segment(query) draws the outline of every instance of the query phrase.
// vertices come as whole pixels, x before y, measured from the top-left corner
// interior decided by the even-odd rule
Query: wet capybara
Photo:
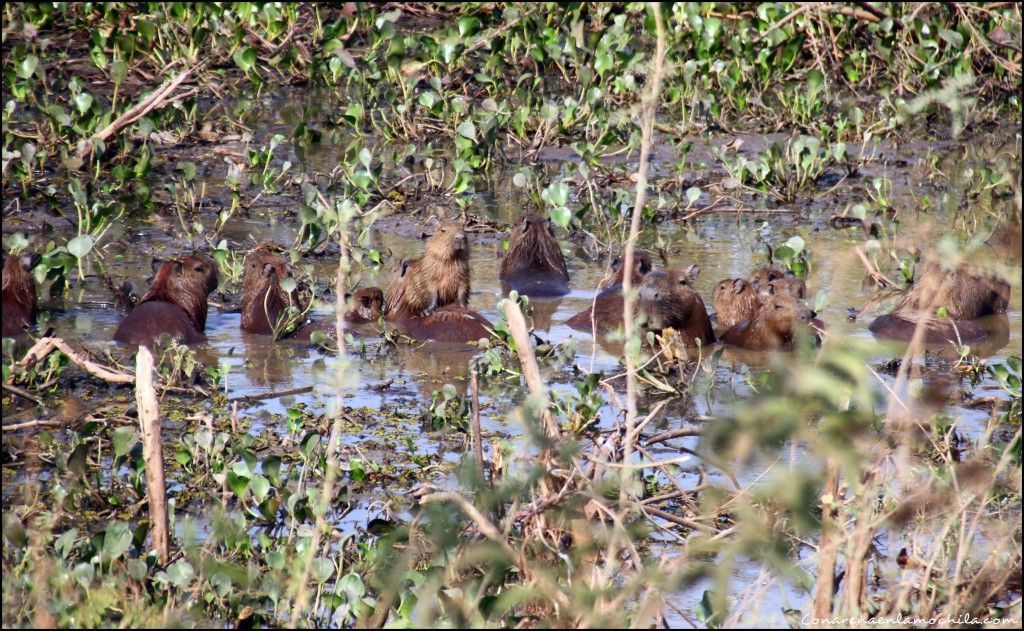
[[[740,322],[751,319],[760,306],[760,299],[758,291],[748,281],[739,278],[722,280],[716,286],[713,293],[713,305],[720,330],[726,329]]]
[[[783,293],[790,295],[798,299],[804,299],[806,296],[806,283],[801,279],[791,273],[787,272],[782,277],[773,279],[768,282],[766,286],[762,285],[760,290],[762,294],[771,295]]]
[[[931,343],[976,341],[986,336],[984,329],[971,324],[970,320],[1007,312],[1011,288],[1007,281],[964,264],[950,270],[944,270],[941,264],[933,261],[925,264],[916,279],[913,287],[890,314],[878,316],[868,328],[876,335],[905,341],[912,339],[919,317],[924,309],[924,342]],[[945,309],[945,317],[936,317],[938,309]]]
[[[426,315],[399,318],[393,321],[394,327],[403,335],[417,340],[450,343],[467,343],[490,337],[490,331],[494,327],[488,320],[478,313],[458,304],[449,304]]]
[[[387,290],[384,313],[388,319],[393,319],[426,315],[436,309],[451,304],[467,307],[470,290],[469,247],[463,224],[457,221],[449,220],[441,223],[433,235],[428,240],[422,257],[402,262],[398,267]]]
[[[351,297],[350,303],[352,307],[347,313],[345,318],[348,323],[355,324],[365,324],[376,323],[383,313],[384,297],[383,291],[377,287],[368,287],[357,290]]]
[[[244,266],[241,329],[246,332],[265,335],[272,334],[282,315],[291,305],[302,311],[297,291],[294,287],[291,292],[285,292],[281,285],[281,281],[292,276],[290,267],[283,258],[272,253],[272,248],[265,246],[257,246],[246,256]],[[289,332],[279,331],[282,336]]]
[[[797,334],[798,328],[802,326],[808,329],[814,314],[797,299],[789,294],[776,294],[767,296],[751,319],[734,325],[719,336],[723,343],[753,350],[792,350]]]
[[[757,291],[766,286],[772,281],[784,277],[787,273],[777,268],[771,267],[759,267],[751,275],[749,281]]]
[[[600,291],[590,307],[574,315],[565,323],[572,328],[581,331],[590,331],[596,329],[600,334],[622,326],[624,303],[622,293],[625,269],[623,257],[617,257],[612,264],[612,268],[616,273],[612,284]],[[633,287],[638,287],[644,275],[652,270],[652,261],[650,252],[639,250],[634,253],[632,280]],[[699,273],[699,268],[691,265],[691,269]],[[693,280],[697,279],[694,273]]]
[[[508,248],[501,265],[499,279],[507,289],[532,297],[557,297],[569,292],[569,276],[564,258],[554,234],[551,222],[533,214],[525,214],[511,229]]]
[[[693,266],[685,271],[666,269],[653,271],[645,275],[640,286],[638,311],[646,320],[646,328],[656,332],[668,328],[676,329],[681,339],[687,346],[694,345],[696,340],[700,340],[703,347],[715,342],[715,335],[703,301],[699,294],[691,287],[694,268],[699,272],[699,268]]]
[[[119,325],[113,337],[114,341],[134,345],[145,345],[150,346],[165,333],[176,342],[188,344],[200,343],[206,340],[204,333],[207,314],[207,300],[210,293],[218,286],[218,274],[215,262],[205,255],[195,253],[163,262],[154,261],[154,266],[158,265],[150,288],[137,305]]]
[[[36,285],[31,271],[39,259],[30,255],[18,256],[6,253],[3,257],[2,280],[2,336],[13,337],[35,324],[37,309]]]

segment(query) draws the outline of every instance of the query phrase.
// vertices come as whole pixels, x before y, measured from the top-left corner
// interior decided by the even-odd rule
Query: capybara
[[[571,328],[582,331],[592,331],[595,327],[600,334],[622,326],[624,304],[622,290],[625,270],[623,257],[617,257],[612,264],[612,268],[616,273],[612,284],[599,291],[591,306],[570,318],[566,323]],[[632,282],[634,288],[638,287],[644,275],[652,270],[652,261],[650,253],[643,250],[637,250],[634,255]],[[695,272],[693,276],[694,281],[699,270],[697,266],[690,266]]]
[[[200,343],[206,340],[204,333],[207,314],[207,300],[210,293],[217,287],[218,279],[216,264],[208,256],[195,253],[163,262],[154,261],[154,267],[158,265],[150,289],[140,300],[138,304],[118,326],[113,339],[121,343],[150,346],[165,333],[176,342],[188,344]]]
[[[501,265],[499,279],[510,290],[532,297],[557,297],[569,292],[569,277],[565,260],[555,236],[550,222],[534,214],[525,214],[511,229],[508,248]]]
[[[772,281],[783,277],[787,274],[782,270],[771,267],[759,267],[751,275],[749,282],[753,285],[755,289],[760,290],[768,285]]]
[[[30,271],[38,261],[37,257],[27,255],[19,256],[5,254],[3,258],[2,279],[2,336],[13,337],[35,324],[37,308],[36,283]]]
[[[423,256],[415,259],[401,262],[387,290],[384,313],[388,319],[392,319],[426,315],[436,309],[451,304],[467,307],[470,290],[469,248],[463,224],[457,221],[448,220],[441,223],[433,235],[428,239]]]
[[[244,266],[241,329],[246,332],[266,335],[274,333],[275,326],[279,326],[281,316],[291,305],[302,311],[297,291],[294,287],[291,292],[285,292],[281,285],[281,281],[292,276],[290,267],[282,257],[273,254],[270,247],[258,246],[246,256]],[[295,331],[278,331],[280,337]]]
[[[787,272],[782,277],[773,279],[768,282],[766,286],[762,284],[760,292],[763,294],[771,295],[783,293],[790,295],[798,299],[804,299],[806,296],[806,283],[801,279],[791,273]]]
[[[723,333],[720,338],[723,343],[754,350],[771,350],[775,349],[792,350],[799,326],[806,327],[810,333],[810,325],[814,314],[797,299],[790,294],[774,294],[766,297],[752,319],[735,324]]]
[[[428,315],[404,317],[393,320],[394,327],[402,334],[416,340],[452,343],[467,343],[490,337],[490,330],[494,327],[488,320],[478,313],[458,304],[450,304],[433,311]]]
[[[695,340],[700,340],[702,345],[706,346],[715,342],[715,335],[702,298],[691,286],[693,278],[692,271],[697,266],[693,266],[685,271],[666,269],[653,271],[645,275],[640,286],[639,313],[643,315],[646,321],[646,328],[656,332],[668,328],[676,329],[685,345],[695,345]]]
[[[931,343],[976,341],[986,336],[982,328],[972,325],[969,321],[986,316],[1005,313],[1009,304],[1010,286],[1007,281],[964,264],[950,270],[944,270],[939,263],[932,261],[925,264],[917,276],[913,287],[891,313],[876,318],[868,328],[876,335],[901,340],[910,340],[924,309],[924,342]],[[940,308],[945,310],[945,318],[937,317],[936,313]]]
[[[726,329],[740,322],[751,319],[760,306],[760,298],[758,292],[748,281],[739,278],[722,280],[716,286],[713,293],[713,304],[720,330]]]
[[[346,321],[352,324],[365,324],[376,323],[382,315],[384,300],[384,293],[379,287],[368,287],[357,290],[351,297],[352,308],[346,314]]]

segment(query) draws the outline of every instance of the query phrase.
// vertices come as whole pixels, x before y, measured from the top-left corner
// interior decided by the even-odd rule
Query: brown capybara
[[[273,334],[282,314],[292,305],[301,311],[303,307],[299,302],[298,292],[294,287],[291,292],[285,292],[281,285],[283,279],[292,277],[291,269],[285,259],[272,253],[271,247],[257,246],[245,257],[244,266],[241,329],[246,332],[265,335]],[[294,331],[280,331],[278,335],[282,337]]]
[[[772,281],[783,277],[787,274],[782,270],[771,267],[760,267],[752,272],[749,281],[754,288],[760,291],[764,287],[766,287]]]
[[[154,261],[154,266],[158,265],[150,289],[140,300],[138,304],[119,325],[113,337],[114,341],[134,345],[145,345],[150,346],[165,333],[176,342],[188,344],[200,343],[206,340],[204,333],[207,314],[207,300],[210,293],[218,286],[218,274],[215,262],[205,255],[195,253],[163,262]]]
[[[377,287],[368,287],[357,290],[351,297],[352,308],[347,313],[345,318],[348,323],[355,324],[365,324],[376,323],[383,313],[384,297],[383,291]]]
[[[433,235],[428,239],[423,256],[409,261],[402,261],[396,270],[392,280],[387,289],[384,313],[388,319],[392,319],[426,315],[436,309],[451,304],[467,307],[470,290],[469,247],[463,223],[449,220],[441,223]]]
[[[760,306],[760,299],[758,291],[748,281],[739,278],[722,280],[716,286],[713,293],[713,304],[720,330],[727,329],[740,322],[751,319]]]
[[[591,306],[570,318],[566,323],[571,328],[581,331],[590,331],[596,329],[600,334],[622,326],[624,304],[622,292],[625,271],[624,266],[624,257],[617,257],[612,264],[612,268],[616,273],[611,285],[599,291]],[[633,286],[638,287],[644,275],[651,271],[652,265],[651,253],[638,249],[634,254],[633,272],[631,277]],[[699,267],[691,266],[690,270],[694,270],[693,281],[699,271]]]
[[[465,343],[474,342],[482,338],[489,338],[493,325],[479,313],[457,304],[449,304],[426,315],[399,318],[393,321],[395,329],[403,335],[417,340],[450,343]]]
[[[913,287],[891,313],[876,318],[868,328],[876,335],[901,340],[911,340],[924,309],[924,342],[930,343],[978,341],[987,335],[983,328],[972,325],[970,321],[987,316],[1005,313],[1009,304],[1010,286],[1007,281],[963,263],[952,270],[944,270],[941,264],[932,261],[925,264],[917,276]],[[936,316],[938,309],[945,309],[945,317]]]
[[[734,325],[724,332],[720,338],[723,343],[753,350],[792,350],[799,327],[806,327],[809,332],[814,314],[797,299],[789,294],[774,294],[767,297],[751,319]]]
[[[3,258],[2,279],[2,336],[13,337],[35,324],[37,308],[36,283],[30,271],[38,261],[38,257],[5,254]]]
[[[771,295],[783,293],[790,295],[798,299],[802,299],[806,298],[806,283],[801,279],[791,273],[787,272],[782,277],[773,279],[765,285],[761,285],[761,294]]]
[[[511,229],[508,249],[503,259],[498,278],[508,289],[532,297],[555,297],[565,295],[569,290],[569,277],[565,260],[554,234],[551,222],[533,214],[525,214]]]
[[[704,347],[715,342],[714,332],[702,298],[691,286],[693,277],[690,269],[683,271],[668,269],[663,269],[646,273],[640,286],[638,311],[646,319],[646,329],[657,332],[670,327],[680,334],[681,339],[687,346],[694,345],[698,339]]]

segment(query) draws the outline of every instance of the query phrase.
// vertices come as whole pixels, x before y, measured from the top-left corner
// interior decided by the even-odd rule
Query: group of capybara
[[[638,290],[636,312],[646,331],[674,330],[688,347],[716,343],[754,350],[791,349],[801,330],[823,329],[804,303],[806,283],[790,273],[770,267],[756,268],[748,278],[728,278],[715,285],[712,300],[717,328],[694,284],[700,270],[695,264],[685,269],[655,269],[649,252],[635,252],[631,281]],[[441,221],[419,257],[398,262],[385,292],[374,286],[357,290],[344,320],[353,328],[374,327],[380,322],[413,339],[463,343],[489,337],[493,327],[487,319],[469,308],[470,285],[469,244],[464,225],[456,220]],[[986,333],[972,321],[987,315],[1004,313],[1009,305],[1009,283],[964,264],[950,270],[931,260],[923,265],[913,286],[891,313],[878,317],[868,328],[878,336],[909,340],[920,327],[923,342],[972,341]],[[155,263],[151,287],[119,325],[113,340],[130,345],[151,345],[163,335],[184,344],[204,342],[208,297],[218,284],[217,265],[208,256],[194,253]],[[336,324],[306,318],[307,307],[292,281],[286,292],[281,281],[292,276],[291,267],[274,244],[261,244],[250,251],[244,262],[241,329],[250,333],[309,340],[315,330],[334,337]],[[569,292],[569,273],[549,220],[528,213],[513,225],[499,275],[503,289],[535,298],[559,297]],[[3,256],[3,336],[15,336],[34,324],[37,307],[32,257]],[[615,278],[597,293],[590,306],[565,322],[574,329],[604,335],[622,327],[624,266],[620,258],[614,262]]]

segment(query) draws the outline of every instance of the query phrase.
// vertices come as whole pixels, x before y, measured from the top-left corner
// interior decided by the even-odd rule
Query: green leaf
[[[476,126],[470,121],[465,121],[458,125],[456,129],[459,136],[463,137],[475,142],[476,140]]]
[[[550,210],[550,220],[563,229],[568,227],[572,217],[571,211],[566,206],[560,206]]]
[[[115,560],[123,555],[130,548],[132,541],[132,531],[125,522],[115,521],[108,525],[104,534],[103,547],[103,551],[109,559]]]
[[[460,36],[464,37],[475,34],[481,27],[481,22],[478,18],[472,17],[464,17],[457,21]]]
[[[179,588],[183,588],[188,585],[194,575],[194,568],[189,562],[182,560],[170,565],[166,570],[166,574],[171,583],[175,585]]]
[[[68,241],[67,248],[68,252],[77,258],[80,259],[87,255],[91,250],[94,244],[93,236],[88,235],[80,235]]]
[[[695,203],[699,198],[701,194],[701,189],[697,187],[691,187],[685,192],[688,202],[691,204]]]
[[[16,68],[16,73],[19,78],[27,79],[33,76],[38,66],[39,59],[34,55],[27,55]]]
[[[267,478],[261,475],[255,475],[250,482],[250,488],[257,503],[262,502],[266,497],[271,487],[270,483]]]
[[[323,583],[330,579],[334,572],[335,566],[330,560],[322,557],[318,557],[311,562],[311,570],[312,576],[317,583]]]
[[[131,426],[121,426],[114,431],[111,438],[113,446],[115,458],[119,458],[128,454],[136,443],[136,435],[135,428]]]
[[[358,574],[350,573],[342,577],[338,584],[337,589],[345,593],[349,603],[354,603],[359,601],[365,594],[366,590],[365,585],[362,579]]]
[[[255,64],[257,59],[257,51],[251,47],[245,47],[234,54],[233,58],[236,64],[247,74]]]
[[[74,99],[75,106],[81,114],[85,114],[91,107],[93,103],[93,98],[91,94],[87,92],[80,92]]]

